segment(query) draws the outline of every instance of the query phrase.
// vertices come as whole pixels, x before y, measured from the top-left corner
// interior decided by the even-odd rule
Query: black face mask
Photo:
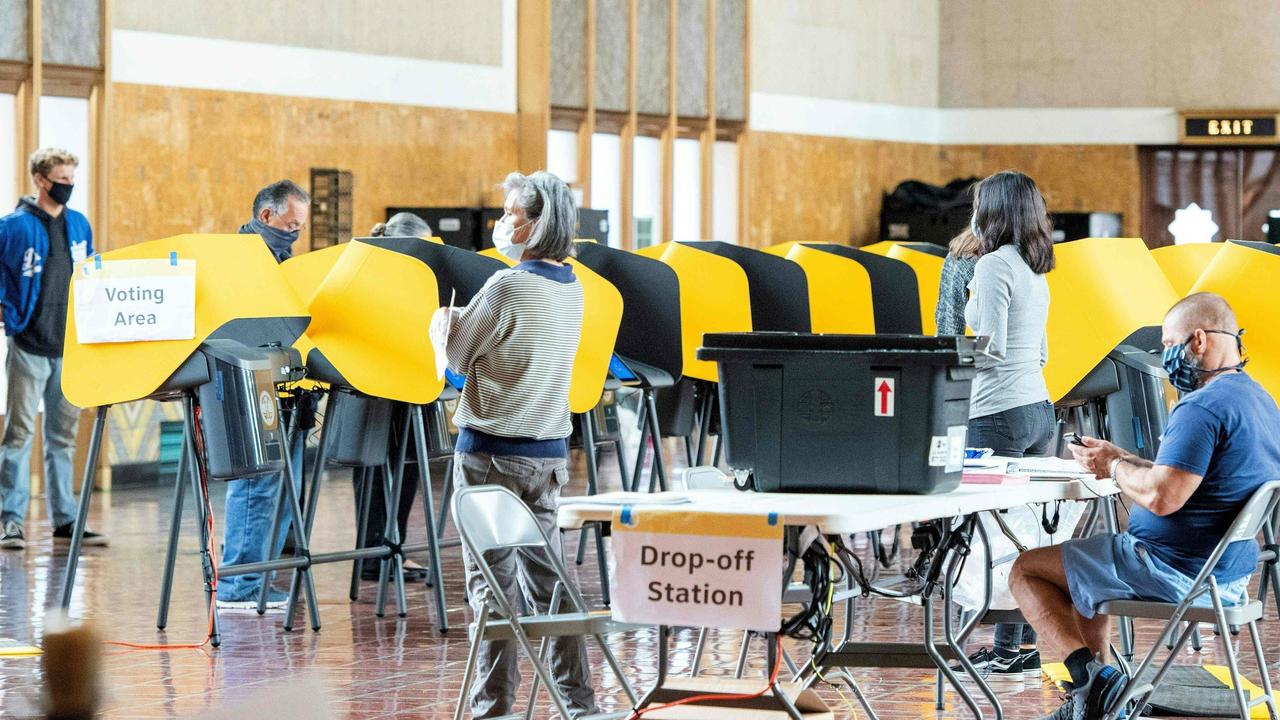
[[[74,188],[74,184],[61,183],[45,177],[51,182],[51,188],[47,191],[50,198],[59,205],[65,206],[68,202],[72,194]]]

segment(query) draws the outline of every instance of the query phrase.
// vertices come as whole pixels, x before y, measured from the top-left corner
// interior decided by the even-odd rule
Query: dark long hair
[[[1015,245],[1020,255],[1034,273],[1043,274],[1055,269],[1055,262],[1051,222],[1048,216],[1043,198],[1034,181],[1025,174],[1014,171],[1003,171],[994,174],[979,182],[974,189],[974,204],[973,227],[980,241],[982,255],[1008,244]]]

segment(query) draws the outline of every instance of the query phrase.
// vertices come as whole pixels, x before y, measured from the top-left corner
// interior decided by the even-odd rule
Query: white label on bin
[[[878,417],[894,417],[894,402],[895,378],[876,377],[873,384],[874,392],[874,415]]]
[[[958,472],[963,470],[966,442],[967,426],[962,425],[948,427],[948,455],[944,470],[946,472]]]
[[[950,445],[948,436],[933,436],[931,440],[928,461],[929,467],[946,467],[950,451]]]

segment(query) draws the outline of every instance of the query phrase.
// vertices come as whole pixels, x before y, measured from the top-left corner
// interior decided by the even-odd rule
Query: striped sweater
[[[463,431],[456,450],[545,457],[565,455],[565,439],[570,435],[569,384],[581,332],[584,307],[583,289],[568,265],[558,266],[542,261],[528,261],[493,275],[468,306],[461,310],[447,343],[448,366],[467,377],[453,422]]]

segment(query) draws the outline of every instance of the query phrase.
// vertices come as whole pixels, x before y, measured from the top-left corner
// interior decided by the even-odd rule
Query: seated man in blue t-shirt
[[[1061,708],[1047,718],[1077,720],[1101,717],[1104,706],[1123,691],[1127,678],[1105,662],[1110,619],[1095,612],[1102,602],[1134,598],[1179,603],[1251,494],[1265,482],[1280,478],[1280,410],[1269,394],[1243,371],[1241,333],[1234,314],[1224,299],[1212,293],[1196,293],[1175,304],[1163,322],[1164,364],[1173,385],[1185,394],[1172,412],[1154,464],[1101,440],[1088,438],[1070,449],[1086,469],[1099,477],[1111,477],[1134,502],[1126,534],[1105,533],[1023,553],[1011,568],[1010,587],[1022,611],[1044,642],[1062,654],[1071,677],[1071,691]],[[1253,540],[1231,544],[1212,571],[1226,604],[1240,601],[1257,562],[1258,546]]]

